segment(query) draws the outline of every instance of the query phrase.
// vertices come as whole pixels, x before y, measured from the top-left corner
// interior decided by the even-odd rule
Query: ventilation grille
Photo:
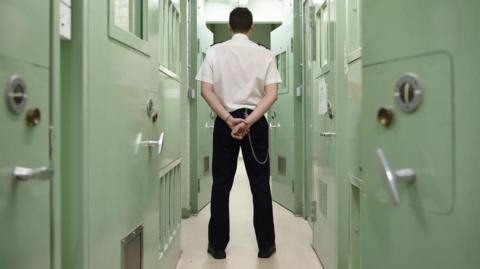
[[[284,175],[285,177],[286,173],[286,157],[282,156],[278,156],[278,172],[280,175]]]
[[[143,269],[143,225],[139,225],[135,230],[130,233],[124,238],[121,240],[122,246],[122,269]]]
[[[319,209],[322,214],[325,218],[327,218],[328,212],[328,186],[327,184],[320,180],[319,181]]]
[[[180,162],[172,168],[165,168],[169,170],[164,175],[160,177],[159,204],[159,230],[160,252],[167,250],[173,239],[179,230],[181,219],[181,175]]]

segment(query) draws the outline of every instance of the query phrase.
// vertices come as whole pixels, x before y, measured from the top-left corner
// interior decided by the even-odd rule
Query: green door
[[[293,101],[295,97],[293,78],[293,18],[291,16],[285,20],[283,24],[272,32],[271,37],[272,53],[275,54],[277,67],[284,82],[278,85],[278,99],[271,108],[268,113],[268,119],[270,126],[270,162],[272,182],[272,194],[275,201],[291,211],[295,212],[295,187],[294,130],[294,105]]]
[[[407,268],[416,269],[479,268],[478,195],[478,121],[472,122],[468,115],[478,111],[478,86],[477,64],[480,59],[476,49],[479,45],[478,28],[478,15],[480,8],[477,0],[463,1],[461,5],[452,2],[428,0],[421,2],[409,0],[400,2],[362,1],[363,75],[364,93],[361,140],[361,159],[363,163],[363,186],[361,198],[361,268],[369,269],[384,268],[394,269]],[[406,21],[403,11],[413,11]]]
[[[332,62],[332,55],[331,40],[333,37],[331,23],[331,19],[332,9],[327,0],[323,5],[315,7],[314,18],[315,53],[314,72],[315,76],[314,91],[312,94],[313,103],[311,112],[312,118],[312,143],[314,148],[312,159],[313,196],[316,201],[316,220],[313,231],[313,246],[325,269],[335,268],[335,254],[336,246],[335,235],[336,231],[335,227],[336,221],[336,189],[337,185],[336,142],[336,120],[335,107],[336,101],[335,97],[336,93],[336,89],[334,83],[334,72]]]
[[[191,81],[196,85],[197,98],[191,101],[196,103],[191,107],[196,109],[192,116],[192,124],[195,124],[196,133],[192,133],[195,139],[192,146],[196,148],[196,154],[192,160],[196,160],[195,166],[196,168],[192,176],[192,213],[196,214],[210,202],[212,178],[211,168],[213,135],[213,126],[216,115],[200,95],[201,87],[200,82]],[[213,34],[201,21],[197,21],[197,33],[196,66],[199,68],[205,58],[207,50],[213,43]],[[196,68],[193,71],[195,74],[198,69]]]
[[[0,121],[1,125],[0,142],[0,268],[51,269],[51,209],[50,196],[52,171],[49,170],[50,162],[49,150],[50,110],[49,98],[50,92],[50,1],[46,0],[39,1],[35,0],[23,1],[5,0],[0,2],[0,72],[1,98]]]
[[[423,268],[424,259],[414,259],[420,253],[427,253],[436,248],[433,239],[443,233],[435,230],[441,222],[448,219],[448,214],[453,208],[453,139],[452,128],[453,124],[452,87],[452,61],[446,53],[436,53],[422,57],[370,64],[364,67],[364,84],[371,91],[365,91],[365,99],[362,138],[362,159],[364,170],[364,194],[362,198],[362,255],[367,258],[362,260],[362,268],[374,268],[381,261],[391,260],[391,268],[403,268],[408,265],[412,268]],[[393,89],[396,84],[410,76],[419,80],[419,89],[425,93],[434,89],[436,94],[429,94],[427,99],[416,112],[408,113],[402,112],[395,103]],[[388,127],[382,126],[377,120],[377,114],[383,109],[391,109],[395,114],[394,122]],[[408,172],[400,169],[410,169],[417,177],[412,183],[401,182],[409,178],[398,174]],[[438,222],[436,226],[431,228],[430,222]]]

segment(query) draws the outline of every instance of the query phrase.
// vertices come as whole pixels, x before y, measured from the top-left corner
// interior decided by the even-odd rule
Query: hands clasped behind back
[[[249,129],[250,127],[245,119],[239,118],[229,117],[226,122],[227,124],[230,128],[232,130],[231,135],[234,139],[241,140],[249,133]]]

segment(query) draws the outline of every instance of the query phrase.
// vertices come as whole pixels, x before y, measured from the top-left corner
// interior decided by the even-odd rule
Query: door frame
[[[60,63],[60,26],[59,22],[60,14],[59,9],[60,2],[57,0],[50,0],[51,7],[50,8],[51,15],[50,16],[50,80],[50,116],[49,120],[50,130],[50,164],[54,171],[53,177],[51,181],[51,199],[50,203],[51,209],[51,261],[52,269],[61,269],[61,179],[61,101],[60,80],[61,76]]]

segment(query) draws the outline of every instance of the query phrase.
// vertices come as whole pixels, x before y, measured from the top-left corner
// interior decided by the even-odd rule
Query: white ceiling
[[[224,23],[228,22],[228,15],[232,9],[238,6],[246,6],[252,11],[255,23],[280,23],[283,21],[286,9],[292,0],[248,0],[246,5],[242,4],[247,0],[206,0],[205,13],[206,23]]]

